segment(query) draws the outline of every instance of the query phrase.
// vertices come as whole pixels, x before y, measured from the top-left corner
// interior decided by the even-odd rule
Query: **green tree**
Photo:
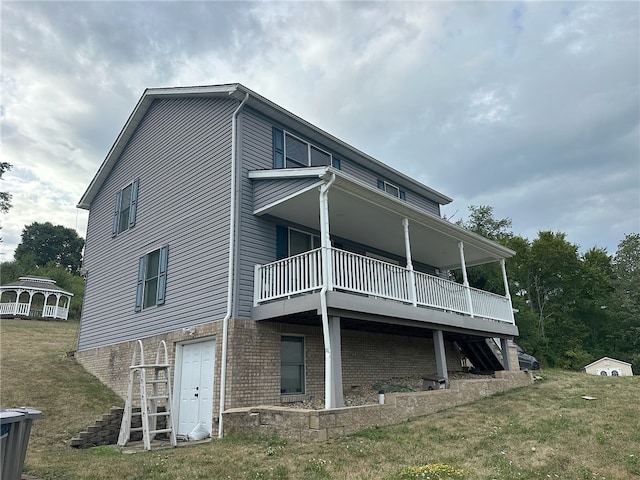
[[[82,252],[84,245],[84,241],[75,230],[59,225],[55,226],[51,222],[42,223],[34,222],[23,229],[21,242],[17,247],[14,254],[15,259],[21,263],[32,262],[34,267],[41,268],[46,266],[61,267],[73,274],[79,274],[82,258]]]
[[[500,219],[495,219],[493,211],[493,207],[484,205],[478,206],[473,205],[469,207],[469,217],[467,221],[459,220],[456,224],[461,227],[499,243],[504,244],[513,236],[511,229],[512,222],[510,218]],[[502,295],[504,293],[504,283],[501,268],[499,264],[494,262],[489,264],[481,265],[469,268],[467,272],[469,283],[472,287]],[[454,277],[461,282],[462,275],[462,271],[454,271]]]
[[[622,360],[632,363],[635,373],[640,374],[640,233],[626,234],[624,239],[620,241],[615,255],[613,259],[613,269],[614,277],[613,284],[614,290],[613,299],[610,310],[610,314],[615,320],[615,329],[609,334],[608,341],[612,350],[611,356],[615,355]]]
[[[0,213],[6,213],[12,207],[11,202],[12,195],[6,192],[0,192]],[[6,162],[0,162],[0,180],[7,171],[11,170],[12,165]]]

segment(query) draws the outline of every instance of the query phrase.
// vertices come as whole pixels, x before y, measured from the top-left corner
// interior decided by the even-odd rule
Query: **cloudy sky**
[[[596,245],[613,253],[625,233],[640,232],[640,3],[636,2],[374,2],[15,2],[1,1],[1,159],[14,165],[0,184],[0,190],[13,193],[13,208],[2,219],[1,261],[10,261],[24,225],[47,221],[76,229],[84,238],[88,213],[74,208],[146,87],[241,83],[359,149],[455,199],[443,212],[454,220],[467,217],[468,205],[492,205],[497,218],[511,217],[514,232],[533,240],[540,230],[561,231],[583,251]]]

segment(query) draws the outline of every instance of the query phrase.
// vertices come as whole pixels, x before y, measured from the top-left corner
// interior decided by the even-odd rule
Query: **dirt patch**
[[[356,406],[372,404],[377,404],[379,400],[378,396],[380,392],[389,393],[406,393],[422,391],[423,380],[421,376],[408,376],[406,377],[394,377],[376,382],[372,384],[360,385],[354,385],[350,387],[345,387],[344,394],[345,406]],[[296,409],[324,409],[324,399],[316,397],[310,396],[307,400],[288,403],[283,403],[279,406]],[[463,372],[449,372],[449,380],[493,378],[493,375],[482,375]]]

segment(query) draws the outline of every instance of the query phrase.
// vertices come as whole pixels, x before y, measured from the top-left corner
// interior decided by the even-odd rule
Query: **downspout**
[[[463,274],[463,283],[466,293],[470,317],[474,317],[474,312],[470,287],[467,274],[466,265],[463,242],[461,240],[458,244],[459,248],[459,252],[462,272]]]
[[[328,216],[328,191],[335,181],[336,177],[333,173],[330,180],[321,186],[319,199],[320,203],[321,238],[323,277],[323,286],[320,292],[320,297],[324,347],[325,353],[325,409],[335,408],[333,382],[333,367],[327,306],[326,297],[326,293],[329,288],[331,272],[329,223]]]
[[[232,115],[231,150],[231,177],[230,210],[229,219],[230,223],[229,232],[229,248],[227,310],[223,322],[221,364],[219,405],[218,426],[218,438],[223,438],[223,413],[225,406],[227,359],[228,335],[228,327],[229,321],[232,315],[233,297],[233,290],[235,259],[235,231],[236,227],[235,223],[236,215],[236,157],[237,117],[240,111],[249,98],[249,93],[246,93],[245,97]]]

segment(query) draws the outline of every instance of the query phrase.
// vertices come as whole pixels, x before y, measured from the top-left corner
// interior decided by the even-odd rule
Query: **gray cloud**
[[[639,94],[640,22],[636,3],[491,2],[487,3],[404,2],[2,2],[2,157],[16,166],[1,186],[14,194],[14,208],[2,219],[5,257],[11,256],[23,226],[36,220],[60,223],[84,233],[86,214],[73,209],[146,87],[241,82],[286,108],[370,154],[456,199],[445,213],[465,215],[468,204],[493,204],[497,215],[512,218],[516,232],[532,238],[543,229],[561,230],[585,249],[597,244],[612,251],[625,233],[640,231]]]

